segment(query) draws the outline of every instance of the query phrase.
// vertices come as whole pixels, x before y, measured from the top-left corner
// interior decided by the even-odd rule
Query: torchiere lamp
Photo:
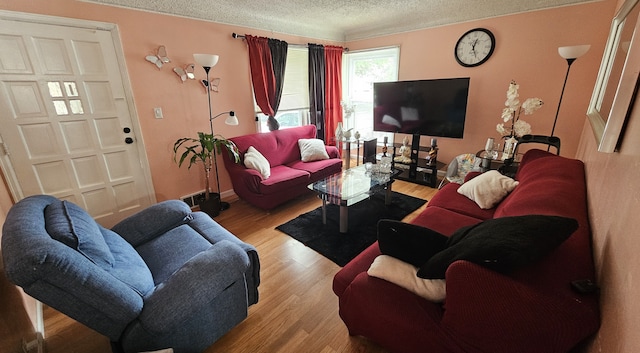
[[[198,64],[202,66],[206,74],[208,105],[209,111],[210,129],[211,135],[214,135],[213,124],[213,120],[223,115],[227,114],[229,115],[224,122],[228,125],[238,125],[239,123],[234,111],[223,112],[213,117],[211,103],[211,91],[208,85],[210,84],[209,75],[210,69],[217,64],[219,57],[218,55],[206,54],[193,54],[194,59]],[[217,153],[214,146],[213,157],[214,155],[214,166],[216,174],[216,182],[217,192],[221,199],[218,171],[217,162]],[[220,201],[220,209],[223,210],[230,208],[230,203]]]
[[[578,45],[576,46],[566,46],[558,48],[558,52],[560,56],[567,60],[568,65],[564,82],[561,93],[552,129],[550,136],[554,136],[555,129],[566,85],[572,63],[578,58],[583,55],[589,50],[591,45]]]

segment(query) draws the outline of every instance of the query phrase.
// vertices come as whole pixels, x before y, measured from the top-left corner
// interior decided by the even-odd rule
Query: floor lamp
[[[555,129],[566,85],[572,63],[578,58],[586,53],[590,49],[590,45],[579,45],[575,46],[566,46],[558,48],[558,52],[560,56],[567,60],[567,64],[568,64],[565,78],[561,93],[552,129],[550,136],[554,136]]]
[[[212,67],[216,65],[219,59],[219,55],[205,54],[193,54],[194,59],[198,64],[202,66],[206,74],[206,84],[205,84],[207,92],[209,113],[210,129],[211,135],[214,135],[213,126],[213,120],[223,115],[227,114],[229,115],[225,121],[226,125],[238,125],[238,121],[234,111],[223,112],[213,117],[211,103],[211,90],[209,86],[210,82],[209,77],[209,73]],[[214,165],[216,176],[216,189],[219,196],[218,200],[221,200],[221,196],[219,179],[217,161],[217,153],[214,146],[213,156],[214,158]],[[225,210],[230,208],[230,203],[220,201],[220,210]]]

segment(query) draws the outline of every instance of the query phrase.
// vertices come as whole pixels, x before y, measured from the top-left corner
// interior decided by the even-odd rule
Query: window
[[[373,132],[373,82],[397,81],[398,77],[399,56],[400,48],[396,47],[385,48],[346,53],[343,60],[343,101],[354,108],[354,113],[349,117],[344,119],[343,125],[345,129],[353,128],[353,131],[359,131],[363,137],[377,137],[380,141],[386,135],[391,142],[393,138],[393,133]],[[282,129],[309,124],[308,57],[308,48],[295,48],[290,46],[288,50],[282,98],[276,117]],[[256,114],[258,118],[258,127],[260,132],[268,132],[267,121],[267,116],[261,112],[256,103]]]
[[[309,97],[308,80],[308,52],[307,48],[293,48],[290,46],[287,53],[287,61],[285,69],[283,92],[276,118],[282,129],[308,124]],[[266,123],[268,116],[262,113],[256,103],[256,110],[259,123],[259,132],[268,132],[269,130]]]
[[[350,52],[345,55],[343,62],[343,100],[345,104],[351,106],[354,112],[350,117],[344,117],[343,128],[348,129],[353,128],[353,131],[359,131],[363,137],[377,137],[379,141],[388,135],[389,141],[393,141],[393,133],[373,132],[373,82],[397,81],[398,77],[399,56],[400,48],[395,47],[355,52]]]
[[[82,102],[79,98],[79,94],[77,90],[75,82],[63,82],[63,85],[56,81],[47,82],[50,95],[53,100],[54,107],[57,115],[68,115],[70,110],[73,115],[84,114],[84,110],[82,104]]]

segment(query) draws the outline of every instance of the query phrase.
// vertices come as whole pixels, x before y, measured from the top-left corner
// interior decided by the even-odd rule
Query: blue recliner
[[[245,318],[251,305],[258,301],[259,259],[255,248],[241,241],[201,211],[193,213],[184,202],[175,200],[158,203],[122,221],[109,230],[99,225],[78,205],[49,196],[38,195],[23,199],[10,209],[3,228],[2,251],[6,276],[31,296],[106,336],[111,340],[114,351],[137,352],[173,348],[175,352],[201,352]]]

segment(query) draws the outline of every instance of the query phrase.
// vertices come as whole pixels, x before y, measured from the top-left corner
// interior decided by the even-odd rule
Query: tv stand
[[[428,152],[431,150],[431,146],[420,146],[420,135],[414,134],[412,138],[410,158],[412,162],[406,163],[394,161],[394,168],[400,171],[399,175],[395,177],[397,179],[411,182],[436,188],[437,184],[437,171],[445,166],[445,163],[437,162],[429,164],[426,158],[419,158],[419,152]],[[396,150],[403,144],[399,143],[394,143],[393,157],[395,161]]]

